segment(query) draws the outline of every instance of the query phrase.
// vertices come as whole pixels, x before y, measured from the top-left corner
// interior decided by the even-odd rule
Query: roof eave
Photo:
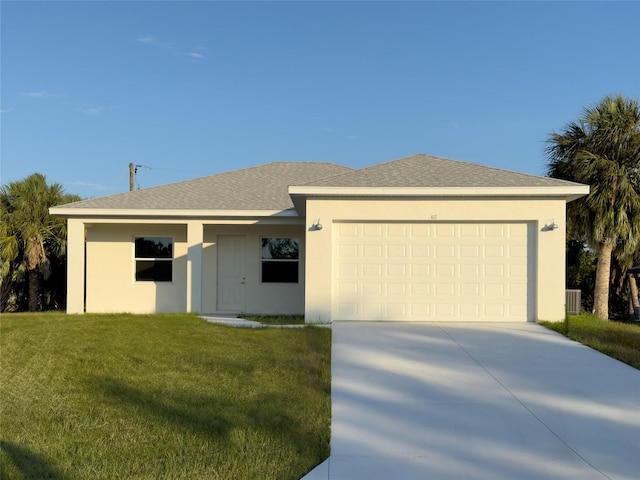
[[[289,186],[289,194],[300,216],[304,216],[306,212],[305,199],[311,197],[445,197],[523,197],[527,198],[546,197],[564,198],[567,203],[587,195],[590,189],[588,185],[575,184],[577,185],[514,187],[337,187],[315,186]]]
[[[122,218],[193,218],[248,217],[252,218],[269,217],[294,217],[298,216],[296,210],[292,208],[284,210],[219,210],[191,209],[119,209],[97,208],[76,208],[69,206],[59,206],[49,208],[50,214],[68,218],[99,217]]]
[[[337,187],[315,186],[289,186],[289,195],[322,196],[423,196],[431,197],[436,196],[456,197],[465,196],[507,196],[511,197],[518,196],[533,197],[548,196],[563,196],[573,199],[589,194],[589,185],[575,184],[577,185],[547,186],[524,186],[502,187]]]

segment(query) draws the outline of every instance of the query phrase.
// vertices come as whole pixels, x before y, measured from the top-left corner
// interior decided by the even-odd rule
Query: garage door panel
[[[392,258],[405,258],[407,255],[407,246],[403,245],[391,245],[387,246],[387,257]]]
[[[404,278],[407,274],[407,269],[408,265],[400,264],[388,264],[386,269],[387,277],[402,277]]]
[[[356,319],[358,314],[358,309],[356,303],[351,303],[343,301],[338,305],[336,306],[338,318],[351,319]]]
[[[378,264],[363,264],[362,267],[362,273],[364,276],[368,276],[379,277],[382,273],[382,265]]]
[[[485,317],[495,317],[502,318],[505,314],[505,304],[495,304],[485,303],[484,307]]]
[[[488,224],[484,226],[484,237],[495,237],[500,238],[504,237],[505,233],[505,225],[501,224]]]
[[[366,237],[381,237],[382,235],[382,230],[383,226],[378,224],[364,224],[363,229],[363,236]]]
[[[335,319],[392,320],[528,320],[528,224],[434,223],[338,223],[334,231],[337,254],[334,258],[334,279],[333,310]]]
[[[410,308],[411,316],[415,318],[429,318],[431,315],[431,305],[426,303],[411,303]]]
[[[453,258],[455,255],[455,247],[452,245],[437,245],[435,249],[435,257],[438,258]]]
[[[338,293],[342,299],[349,296],[354,296],[354,297],[358,295],[358,283],[354,282],[343,281],[338,287]]]
[[[407,307],[403,300],[402,302],[396,303],[391,303],[387,304],[386,319],[403,318],[407,316]]]
[[[435,232],[437,237],[455,237],[456,228],[455,224],[435,224]]]
[[[383,284],[381,283],[367,283],[363,284],[363,292],[362,290],[363,295],[380,295],[382,294],[382,290]]]
[[[398,295],[404,297],[407,293],[407,286],[403,283],[387,283],[387,294],[390,295]]]
[[[375,318],[379,318],[383,317],[382,305],[378,303],[368,304],[363,302],[361,309],[363,314],[361,315]]]
[[[409,265],[409,269],[413,277],[417,279],[424,277],[430,277],[431,267],[429,264],[416,263],[416,264]]]
[[[363,255],[364,257],[375,258],[381,258],[382,256],[383,247],[380,245],[364,245],[363,250]]]
[[[511,304],[513,305],[509,305],[509,316],[513,317],[517,317],[526,316],[527,314],[527,310],[526,305],[515,305]]]
[[[503,258],[504,256],[504,247],[501,245],[488,245],[484,247],[484,257]]]
[[[522,237],[527,237],[528,233],[528,229],[527,224],[523,223],[518,223],[516,224],[510,224],[509,227],[509,234],[512,238],[517,236]]]
[[[484,285],[484,295],[485,297],[492,296],[500,296],[504,295],[504,285],[501,281],[501,283],[494,283],[496,284],[486,283]]]
[[[477,317],[481,315],[481,310],[480,305],[476,304],[461,304],[460,307],[460,316],[470,318]]]
[[[435,266],[436,276],[442,279],[455,276],[455,264],[439,264]]]
[[[517,279],[525,279],[521,281],[526,282],[527,266],[524,262],[521,264],[512,264],[508,266],[509,278],[517,281]]]
[[[410,286],[410,290],[411,294],[414,298],[414,302],[418,303],[421,301],[420,297],[424,297],[430,295],[430,284],[426,283],[411,282]]]
[[[387,227],[387,233],[389,237],[398,237],[402,238],[406,237],[407,233],[407,229],[411,227],[404,224],[389,224]]]
[[[460,246],[459,256],[462,258],[476,258],[480,257],[480,253],[481,249],[480,246],[474,245],[473,246],[467,245]]]
[[[460,235],[462,238],[469,237],[481,237],[483,228],[481,225],[469,224],[460,225]]]
[[[480,285],[476,284],[464,283],[465,284],[460,284],[460,295],[463,296],[472,296],[476,297],[480,294],[481,290]]]
[[[461,277],[466,278],[471,277],[475,277],[479,276],[480,272],[480,266],[476,263],[471,264],[461,264],[459,267]]]
[[[427,245],[410,245],[410,255],[413,259],[422,258],[428,258],[431,256],[430,247]]]
[[[440,297],[443,296],[451,296],[455,295],[456,291],[455,284],[451,283],[443,283],[439,282],[435,284],[435,295]]]
[[[455,317],[455,305],[450,303],[446,303],[436,302],[435,305],[435,315],[440,318],[445,319],[451,319]]]
[[[484,265],[484,274],[485,278],[488,277],[500,277],[500,278],[504,277],[504,266],[502,262],[501,263],[493,264],[486,262]]]
[[[528,253],[526,245],[522,246],[510,246],[508,252],[509,258],[513,259],[514,260],[521,259],[526,260]]]

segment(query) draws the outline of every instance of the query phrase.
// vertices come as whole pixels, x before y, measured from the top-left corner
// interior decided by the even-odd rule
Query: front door
[[[243,312],[245,307],[245,236],[218,236],[217,283],[217,311]]]

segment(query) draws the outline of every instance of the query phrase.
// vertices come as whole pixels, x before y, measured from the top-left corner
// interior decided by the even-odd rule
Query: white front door
[[[218,236],[217,297],[217,310],[222,311],[239,312],[243,312],[245,307],[245,236]]]

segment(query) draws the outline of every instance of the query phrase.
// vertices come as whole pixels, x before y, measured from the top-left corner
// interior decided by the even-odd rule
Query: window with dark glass
[[[173,239],[170,237],[135,237],[135,281],[142,281],[165,282],[172,282]]]
[[[262,238],[261,243],[261,279],[263,283],[299,283],[299,239],[295,238]]]

